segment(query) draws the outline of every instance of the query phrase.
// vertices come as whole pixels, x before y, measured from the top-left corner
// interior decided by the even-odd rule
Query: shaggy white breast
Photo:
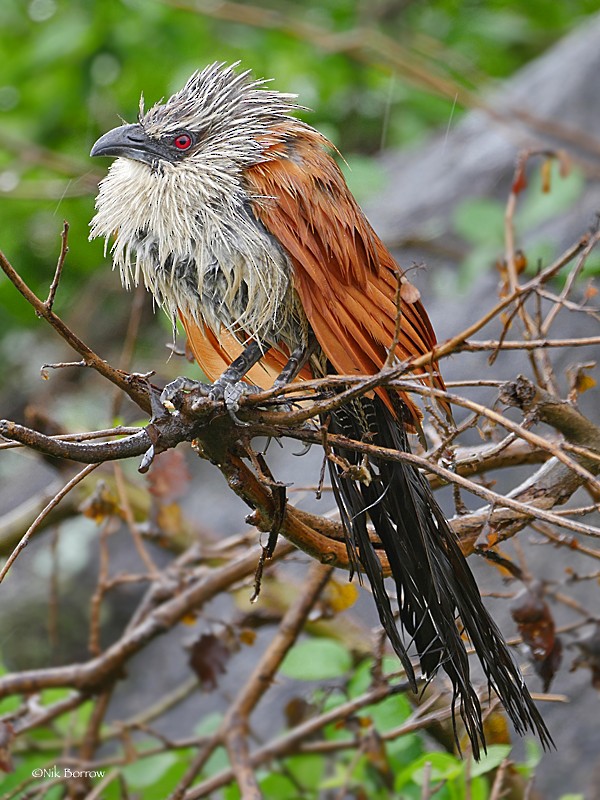
[[[90,238],[115,239],[111,249],[114,266],[118,267],[123,284],[128,288],[142,281],[173,319],[178,311],[208,325],[218,336],[222,325],[235,332],[239,327],[260,340],[268,341],[284,326],[291,271],[287,256],[249,214],[243,202],[245,195],[237,180],[228,176],[225,170],[203,169],[202,180],[198,180],[197,167],[162,162],[155,168],[124,158],[118,158],[112,164],[107,175],[100,184]]]

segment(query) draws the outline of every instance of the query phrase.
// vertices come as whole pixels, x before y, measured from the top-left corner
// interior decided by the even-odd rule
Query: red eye
[[[192,143],[192,139],[189,135],[184,133],[177,136],[174,140],[174,144],[177,149],[182,150],[188,150]]]

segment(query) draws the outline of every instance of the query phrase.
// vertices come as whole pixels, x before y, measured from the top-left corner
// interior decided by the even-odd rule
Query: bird
[[[90,155],[115,157],[99,187],[89,238],[103,238],[126,288],[142,282],[175,324],[180,321],[198,365],[212,383],[213,398],[222,398],[240,382],[265,389],[298,380],[329,376],[376,375],[390,358],[401,364],[433,352],[436,337],[418,292],[374,230],[347,185],[329,139],[298,116],[297,95],[277,91],[237,63],[216,62],[194,73],[180,90],[146,110],[142,94],[137,123],[119,125],[96,140]],[[370,456],[366,461],[350,449],[338,448],[328,467],[344,530],[350,565],[370,583],[380,621],[414,691],[419,687],[409,650],[416,650],[422,676],[429,681],[442,668],[451,682],[454,737],[460,752],[457,710],[476,760],[486,746],[481,703],[471,673],[466,640],[472,644],[490,688],[497,694],[518,733],[534,732],[546,748],[553,741],[497,625],[487,611],[456,536],[435,499],[425,476],[414,464]],[[422,433],[422,414],[408,393],[389,386],[382,386],[335,409],[326,420],[329,432],[409,454],[409,434]],[[445,384],[432,354],[429,365],[414,370],[416,379],[442,391]],[[373,528],[386,555],[397,595],[394,602],[370,532]]]

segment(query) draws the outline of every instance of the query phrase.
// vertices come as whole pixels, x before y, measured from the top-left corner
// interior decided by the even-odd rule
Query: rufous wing
[[[434,332],[416,291],[410,285],[387,249],[375,233],[346,185],[343,175],[327,150],[328,141],[312,128],[301,126],[296,136],[283,137],[268,150],[264,161],[247,170],[245,175],[254,198],[253,210],[259,220],[287,251],[293,264],[294,285],[312,328],[328,359],[339,374],[374,374],[384,365],[396,331],[398,282],[402,280],[401,294],[400,331],[396,354],[400,361],[430,353],[436,342]],[[430,370],[422,369],[419,377],[437,387],[445,387],[433,363]],[[403,399],[418,425],[420,414],[411,399],[403,394]],[[381,392],[388,404],[390,398]]]

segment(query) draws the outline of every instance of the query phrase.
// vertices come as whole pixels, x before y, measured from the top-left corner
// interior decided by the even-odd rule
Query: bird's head
[[[272,129],[285,120],[291,121],[290,113],[297,108],[294,95],[282,93],[265,88],[266,80],[252,80],[248,71],[236,72],[234,67],[215,63],[192,75],[183,88],[163,103],[158,103],[145,112],[142,96],[138,124],[126,124],[109,131],[96,141],[91,151],[91,156],[113,156],[126,158],[156,168],[162,163],[176,165],[193,161],[199,166],[217,163],[222,167],[243,169],[261,161],[263,150],[273,143]]]

